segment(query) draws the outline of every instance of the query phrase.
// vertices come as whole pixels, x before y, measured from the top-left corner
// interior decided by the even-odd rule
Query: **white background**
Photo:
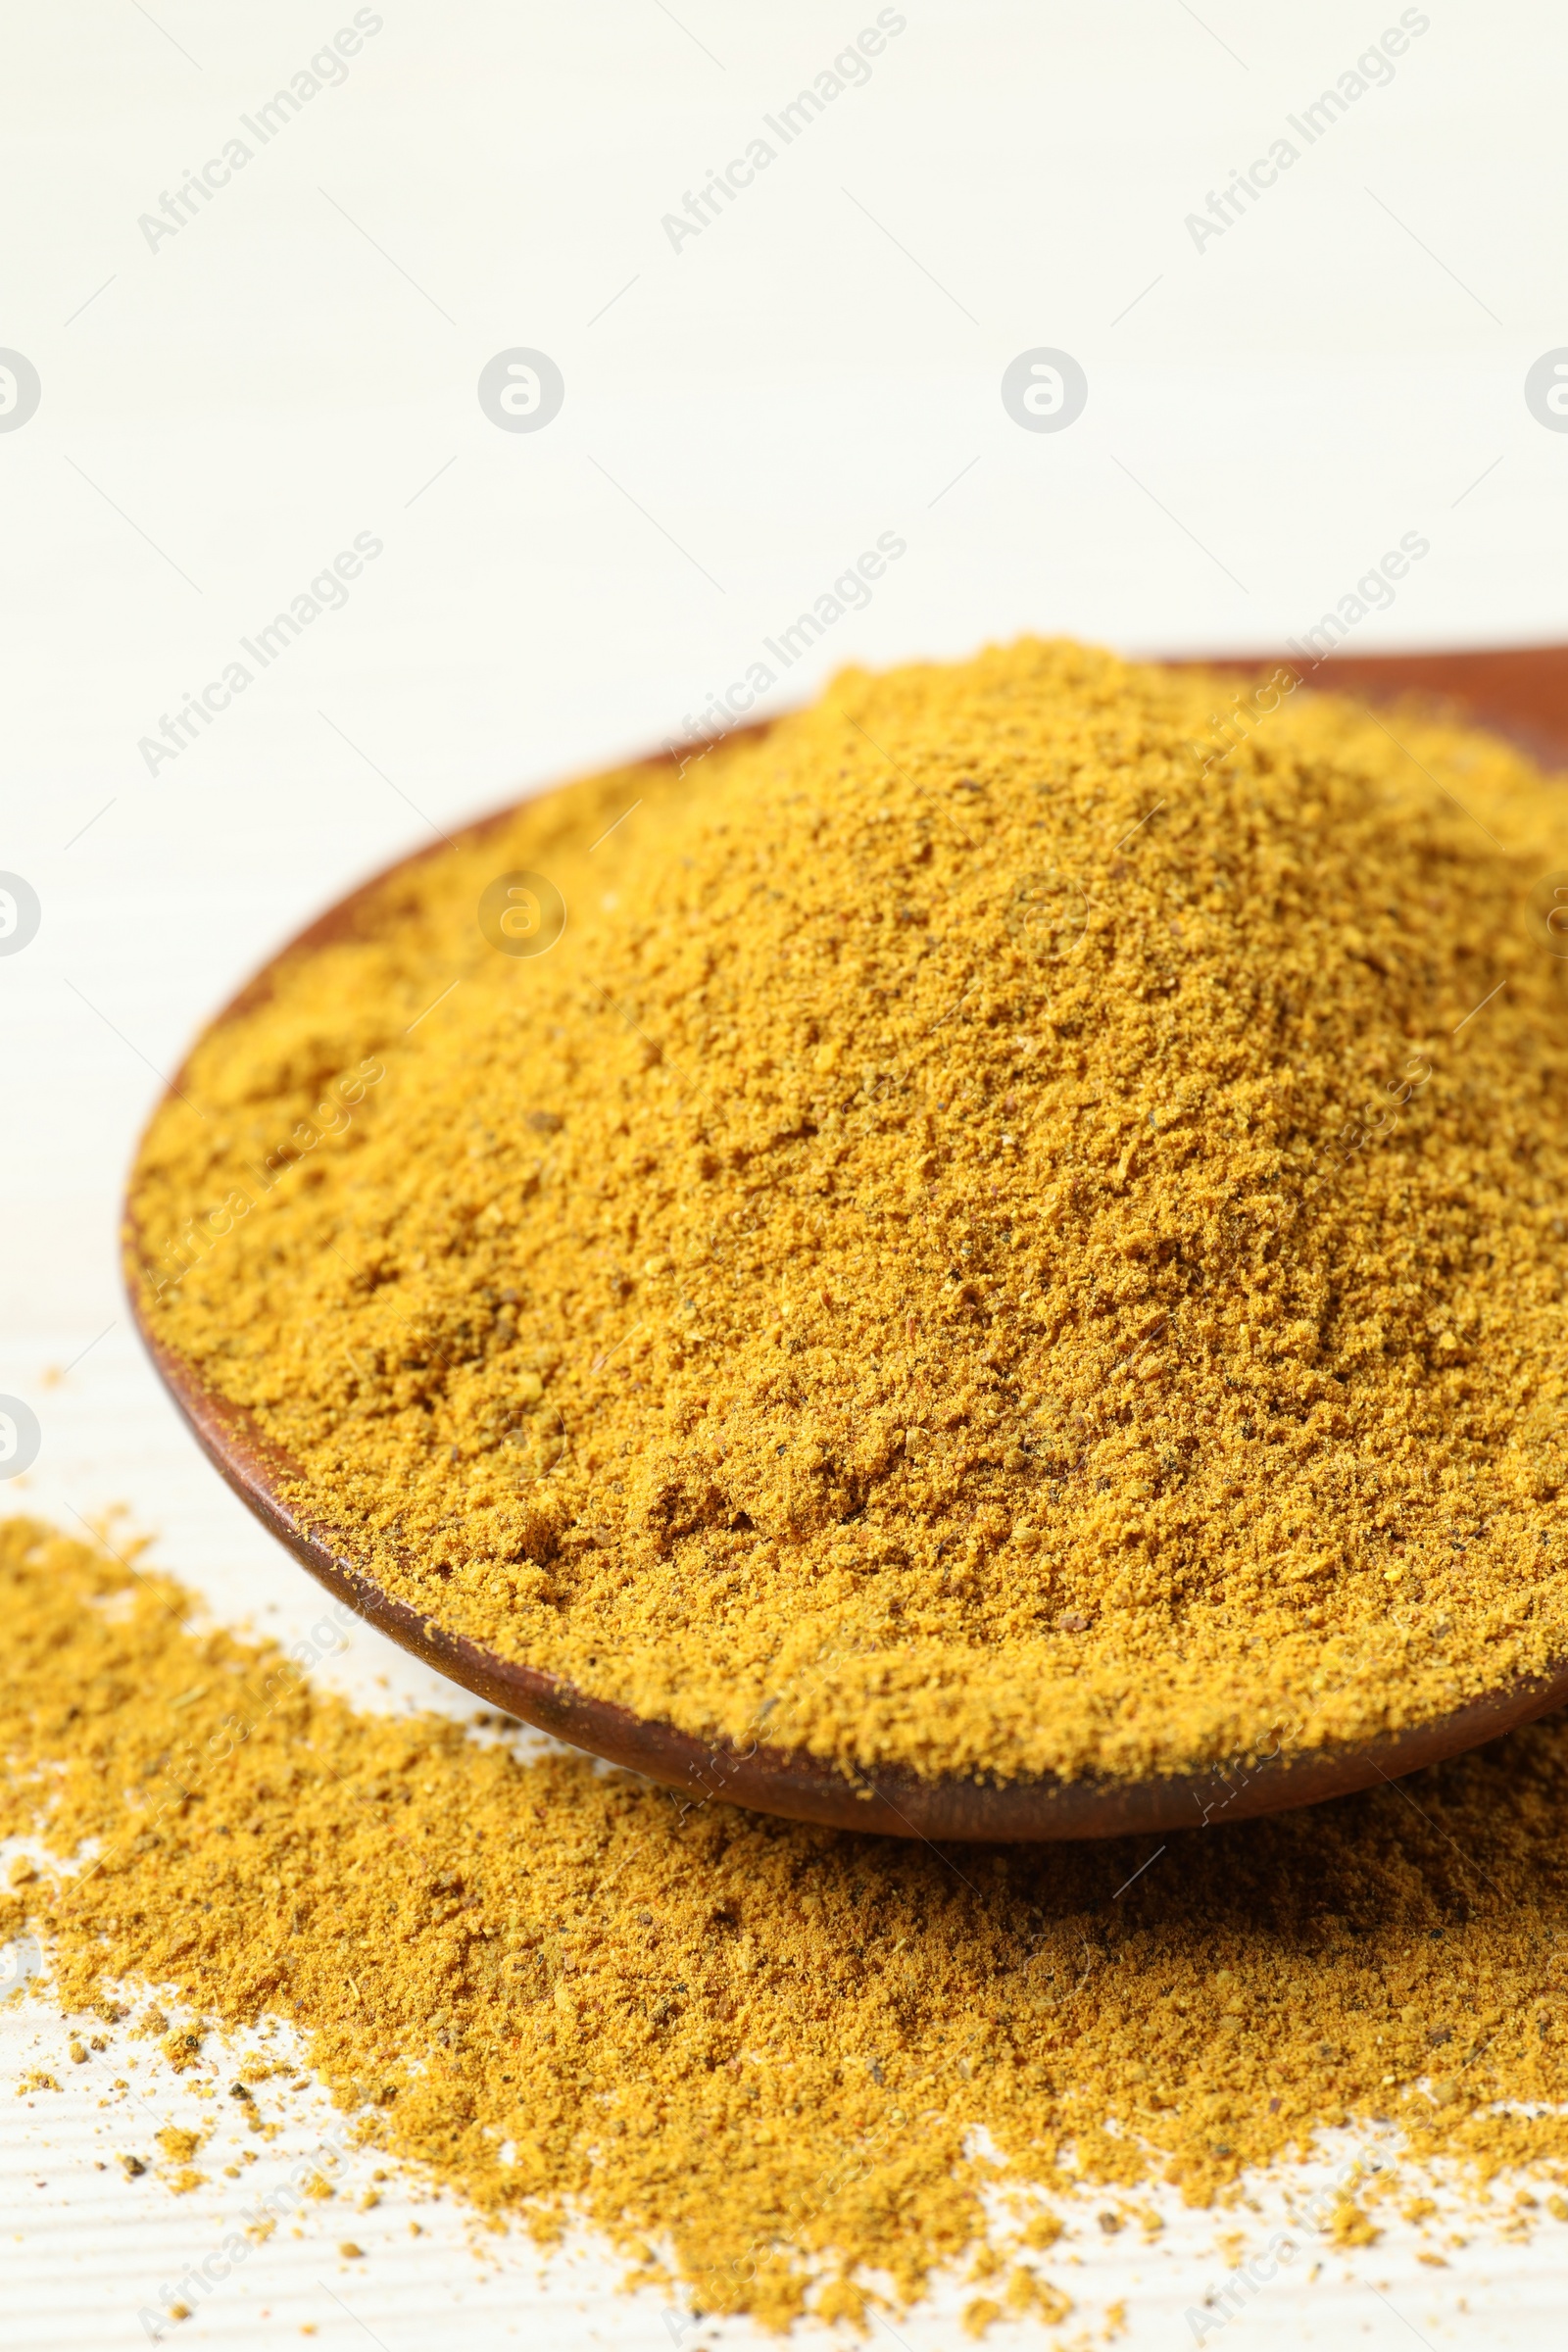
[[[1433,1],[1428,31],[1245,218],[1199,252],[1185,222],[1399,17],[1381,0],[1284,9],[1255,0],[910,5],[866,86],[849,90],[717,221],[674,252],[661,222],[875,17],[856,0],[801,0],[784,12],[714,0],[386,6],[363,52],[176,234],[151,248],[138,223],[331,37],[351,7],[88,0],[64,8],[0,7],[0,339],[39,370],[38,413],[0,441],[1,863],[38,891],[43,928],[0,972],[0,1386],[38,1411],[44,1449],[16,1500],[67,1521],[120,1502],[221,1610],[293,1634],[317,1616],[314,1592],[203,1468],[135,1351],[117,1288],[116,1200],[138,1127],[195,1027],[270,949],[361,873],[517,790],[667,738],[886,529],[909,552],[777,691],[795,701],[839,662],[954,654],[1021,630],[1074,632],[1139,651],[1270,649],[1307,626],[1410,529],[1432,550],[1354,646],[1495,643],[1568,635],[1562,556],[1568,442],[1526,412],[1525,369],[1567,337],[1561,11]],[[72,2106],[11,2099],[22,2065],[59,2047],[40,2008],[0,2013],[0,2312],[18,2344],[140,2344],[137,2306],[222,2233],[222,2185],[184,2200],[91,2169],[123,2129],[75,2080]],[[282,2234],[184,2328],[193,2343],[318,2327],[325,2344],[469,2341],[665,2345],[658,2309],[619,2301],[591,2249],[543,2287],[515,2254],[486,2285],[452,2215],[416,2245],[401,2208],[353,2225],[372,2259],[344,2271],[330,2207],[303,2241]],[[1403,2241],[1269,2289],[1225,2341],[1546,2344],[1566,2272],[1546,2236],[1530,2251],[1473,2245],[1424,2273]],[[150,774],[137,744],[364,530],[385,553],[196,743]],[[1081,2238],[1083,2310],[1125,2287],[1135,2344],[1191,2342],[1181,2312],[1220,2272],[1196,2256],[1130,2259]],[[1065,347],[1088,371],[1089,407],[1065,433],[1026,434],[1002,410],[1002,369],[1031,346]],[[509,346],[542,347],[565,374],[565,407],[543,432],[502,433],[478,408],[479,368]],[[338,1679],[445,1704],[439,1685],[360,1632]],[[909,2345],[956,2344],[952,2317],[900,2324]]]

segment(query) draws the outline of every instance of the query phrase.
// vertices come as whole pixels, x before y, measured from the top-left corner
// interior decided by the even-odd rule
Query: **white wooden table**
[[[1565,159],[1556,113],[1568,29],[1544,1],[1441,10],[1310,142],[1285,128],[1400,21],[1396,7],[1126,0],[1107,10],[909,3],[882,15],[807,0],[782,17],[718,0],[609,0],[579,13],[484,1],[232,12],[209,0],[91,0],[78,10],[0,10],[0,347],[33,368],[0,359],[0,594],[5,651],[0,861],[39,895],[38,936],[0,964],[0,1391],[29,1401],[43,1428],[39,1461],[6,1495],[70,1525],[119,1502],[219,1612],[295,1639],[321,1614],[318,1595],[202,1465],[135,1348],[117,1285],[116,1200],[137,1128],[194,1027],[266,952],[361,872],[512,791],[672,736],[759,662],[776,672],[760,708],[800,699],[839,662],[952,654],[1030,626],[1149,649],[1267,648],[1305,631],[1411,529],[1432,543],[1392,606],[1355,622],[1350,649],[1561,635],[1567,437],[1528,412],[1525,370],[1568,336],[1559,299]],[[192,2099],[143,2049],[135,2101],[101,2109],[101,2067],[71,2068],[47,2009],[0,2010],[0,2324],[19,2347],[137,2346],[161,2287],[221,2243],[253,2180],[176,2198],[113,2160]],[[747,2328],[669,2328],[588,2245],[552,2269],[400,2192],[348,2225],[358,2160],[338,2200],[253,2251],[184,2325],[181,2341],[423,2345],[742,2345]],[[1283,2274],[1224,2328],[1230,2344],[1557,2344],[1568,2268],[1546,2234],[1528,2249],[1472,2245],[1426,2272],[1405,2243]],[[1121,2293],[1137,2346],[1194,2341],[1183,2314],[1228,2278],[1179,2212],[1157,2252],[1077,2230],[1057,2268],[1088,2323]],[[1020,430],[1000,397],[1004,368],[1040,349],[1076,358],[1089,397],[1069,429]],[[519,349],[548,355],[565,391],[541,430],[499,429],[477,391],[486,365]],[[765,650],[885,531],[907,553],[788,668]],[[373,1704],[465,1704],[363,1629],[327,1671]],[[1188,223],[1284,135],[1298,156],[1216,234]],[[956,2346],[959,2287],[897,2330],[909,2347]],[[279,2166],[310,2150],[327,2115],[305,2100]],[[10,2085],[39,2064],[69,2086],[25,2101]],[[842,92],[801,109],[838,58]],[[359,540],[361,568],[311,590]]]

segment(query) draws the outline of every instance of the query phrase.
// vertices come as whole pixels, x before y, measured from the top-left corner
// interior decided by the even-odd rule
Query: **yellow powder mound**
[[[201,1043],[146,1137],[133,1184],[132,1274],[151,1324],[293,1456],[298,1517],[441,1623],[687,1732],[749,1738],[775,1713],[813,1753],[874,1766],[1146,1774],[1289,1740],[1311,1746],[1411,1723],[1568,1653],[1561,1415],[1568,1060],[1561,963],[1530,930],[1530,888],[1568,857],[1559,796],[1518,753],[1471,732],[1287,690],[1228,758],[1210,724],[1216,686],[1067,645],[1025,642],[956,666],[842,675],[816,707],[704,757],[574,785],[424,860],[371,896],[353,938],[285,960],[265,1000]],[[497,953],[476,916],[485,889],[518,870],[545,877],[570,912],[549,954]]]
[[[1352,2115],[1392,2118],[1411,2159],[1454,2159],[1474,2180],[1521,2171],[1540,2187],[1564,2176],[1568,2093],[1567,1721],[1561,1715],[1401,1786],[1258,1824],[1175,1835],[1152,1862],[1146,1841],[991,1851],[853,1838],[679,1798],[564,1755],[526,1766],[443,1720],[369,1717],[316,1690],[275,1648],[186,1628],[189,1594],[30,1521],[0,1521],[0,1835],[41,1838],[61,1864],[0,1895],[0,1943],[29,1921],[50,1938],[59,1997],[114,2027],[149,1988],[196,2012],[167,2046],[184,2064],[206,2031],[281,2015],[310,2038],[309,2060],[371,2143],[546,2239],[584,2217],[651,2278],[666,2256],[697,2310],[857,2317],[872,2272],[906,2301],[961,2257],[1006,2306],[1060,2317],[1065,2300],[1036,2262],[1060,2226],[1139,2214],[1139,2183],[1173,2181],[1192,2205],[1223,2203]],[[1319,2220],[1347,2244],[1375,2236],[1379,2221],[1348,2197]],[[982,2126],[1005,2170],[974,2151]]]

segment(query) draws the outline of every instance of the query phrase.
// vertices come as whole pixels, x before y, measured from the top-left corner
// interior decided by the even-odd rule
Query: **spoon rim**
[[[128,1193],[123,1218],[123,1280],[131,1320],[157,1373],[207,1458],[238,1497],[315,1579],[378,1631],[487,1703],[577,1748],[662,1784],[687,1800],[681,1812],[722,1801],[828,1828],[927,1840],[998,1842],[1097,1838],[1209,1827],[1350,1794],[1468,1750],[1568,1701],[1568,1659],[1472,1698],[1446,1713],[1356,1742],[1224,1757],[1200,1770],[1128,1779],[1110,1775],[990,1777],[978,1772],[922,1775],[904,1765],[880,1765],[872,1772],[802,1749],[697,1735],[582,1690],[565,1678],[501,1655],[395,1595],[354,1563],[352,1532],[300,1517],[282,1497],[305,1474],[247,1410],[212,1388],[193,1363],[155,1333],[148,1317],[138,1221]],[[1309,689],[1432,693],[1541,758],[1568,758],[1568,644],[1320,661]],[[278,965],[359,933],[359,911],[391,880],[457,845],[469,847],[508,824],[524,800],[486,813],[447,838],[400,857],[345,894],[269,956],[200,1032],[204,1040],[268,1000]],[[601,772],[652,771],[711,747],[700,740]],[[1236,674],[1268,668],[1268,656],[1165,663]],[[759,740],[778,721],[776,716],[735,727],[724,741]],[[177,1095],[190,1069],[187,1054],[157,1106]]]

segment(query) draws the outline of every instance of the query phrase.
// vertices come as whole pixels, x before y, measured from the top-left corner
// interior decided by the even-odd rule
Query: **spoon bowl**
[[[1364,1742],[1222,1759],[1201,1772],[1140,1779],[1033,1777],[1011,1781],[954,1775],[925,1778],[901,1767],[853,1772],[803,1751],[759,1742],[711,1741],[580,1691],[562,1679],[495,1653],[389,1593],[356,1562],[351,1532],[302,1523],[284,1498],[299,1470],[247,1412],[222,1396],[196,1367],[151,1330],[133,1280],[129,1305],[154,1365],[206,1455],[241,1500],[318,1581],[378,1630],[485,1701],[576,1746],[665,1785],[693,1807],[720,1800],[838,1829],[936,1839],[1016,1841],[1151,1834],[1241,1819],[1352,1792],[1460,1753],[1568,1700],[1568,1660],[1414,1726]],[[1376,701],[1414,694],[1515,741],[1548,765],[1568,766],[1568,645],[1289,663],[1302,684]],[[413,858],[367,883],[322,915],[282,952],[291,958],[353,933],[361,905]],[[267,995],[271,966],[255,976],[211,1026],[219,1031]],[[506,809],[465,831],[469,843],[508,820]],[[1202,667],[1255,676],[1255,662],[1202,663]],[[127,1209],[127,1235],[135,1254],[135,1219]]]

